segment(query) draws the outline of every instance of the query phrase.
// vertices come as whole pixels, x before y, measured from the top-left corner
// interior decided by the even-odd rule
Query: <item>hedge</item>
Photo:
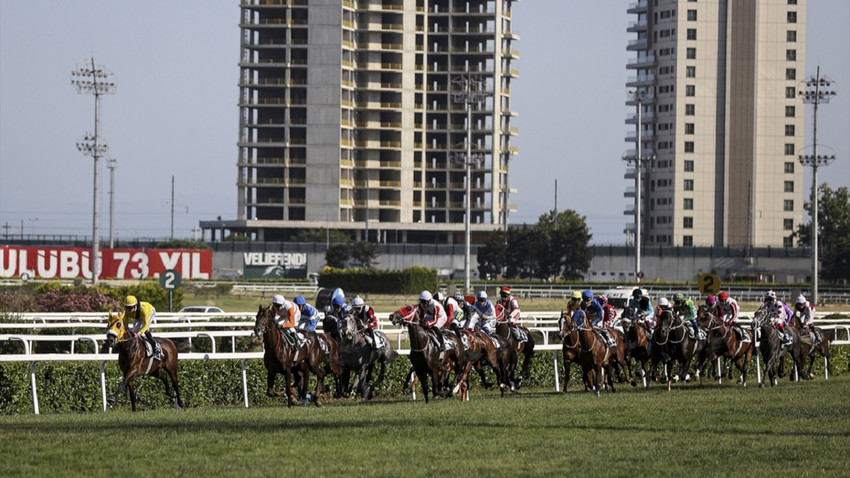
[[[419,294],[423,290],[431,290],[438,284],[436,270],[429,268],[415,266],[402,270],[350,269],[343,269],[327,268],[323,269],[319,277],[319,287],[331,289],[340,288],[344,290],[359,293]]]

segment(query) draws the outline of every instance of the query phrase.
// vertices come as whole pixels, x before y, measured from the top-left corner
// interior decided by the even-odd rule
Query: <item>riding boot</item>
[[[436,337],[439,343],[440,351],[446,350],[445,349],[445,345],[444,336],[441,330],[440,330],[436,328],[432,329],[434,330]]]
[[[378,349],[378,345],[376,341],[376,338],[374,334],[374,330],[372,329],[366,329],[366,334],[369,338],[371,341],[371,346],[373,350],[377,350]]]

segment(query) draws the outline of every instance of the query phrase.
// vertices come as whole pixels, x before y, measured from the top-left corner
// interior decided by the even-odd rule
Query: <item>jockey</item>
[[[672,307],[670,303],[666,297],[660,297],[658,301],[655,314],[656,317],[660,317],[664,311],[673,311]]]
[[[581,292],[577,291],[572,291],[571,297],[567,303],[567,308],[568,312],[573,313],[581,308],[582,296]]]
[[[756,312],[764,310],[774,326],[779,332],[780,337],[783,343],[787,345],[793,345],[792,337],[785,330],[785,326],[788,320],[787,313],[781,301],[777,300],[776,294],[773,290],[769,290],[764,297],[763,304]]]
[[[817,343],[821,342],[820,336],[815,331],[813,324],[815,312],[815,307],[810,302],[806,300],[805,296],[801,295],[795,300],[794,315],[798,317],[801,325],[810,336],[812,339],[813,343]]]
[[[636,314],[643,317],[647,329],[652,330],[655,325],[655,312],[651,301],[648,295],[645,295],[640,288],[633,289],[632,297],[627,304],[627,308],[632,308]]]
[[[685,297],[684,294],[679,292],[673,295],[673,312],[681,318],[688,327],[689,334],[692,339],[695,338],[695,331],[699,330],[698,324],[696,318],[696,311],[694,302],[690,299]]]
[[[477,293],[474,308],[478,315],[478,326],[488,334],[495,332],[496,318],[496,314],[495,307],[489,299],[486,292],[482,290]]]
[[[351,314],[351,307],[346,304],[345,296],[340,295],[333,297],[331,303],[331,311],[326,312],[325,319],[329,318],[333,320],[327,321],[325,325],[330,325],[329,328],[324,329],[324,332],[330,334],[338,341],[341,339],[340,335],[339,324],[340,320],[346,315]]]
[[[315,331],[316,326],[319,315],[318,310],[314,307],[306,302],[306,299],[302,296],[296,296],[293,300],[293,302],[300,312],[300,319],[296,326],[297,327],[309,331]]]
[[[604,313],[604,317],[600,325],[604,328],[614,327],[616,323],[617,312],[613,305],[609,304],[607,296],[602,294],[596,297],[597,302],[602,306]]]
[[[595,299],[591,290],[584,290],[581,294],[582,301],[580,306],[582,311],[584,311],[588,321],[593,325],[602,336],[607,343],[608,346],[616,345],[613,339],[605,328],[601,326],[605,319],[605,312],[603,306]]]
[[[376,350],[379,347],[374,334],[374,329],[379,325],[373,309],[371,306],[366,305],[363,299],[359,297],[355,297],[352,301],[352,311],[355,318],[361,326],[365,337],[372,348]]]
[[[717,296],[715,312],[715,315],[727,325],[731,327],[742,341],[746,342],[750,342],[750,336],[740,327],[738,315],[739,311],[738,303],[728,295],[725,291],[721,291]]]
[[[125,297],[124,306],[124,311],[119,315],[119,319],[123,321],[126,327],[127,322],[127,318],[133,318],[133,324],[130,331],[134,338],[141,335],[150,347],[146,347],[146,354],[149,358],[152,355],[155,360],[162,360],[163,357],[160,344],[153,339],[150,329],[151,321],[155,318],[156,312],[155,308],[149,302],[140,302],[135,296],[129,295]]]
[[[442,298],[442,294],[439,294],[442,300],[441,301],[446,311],[447,317],[451,328],[456,329],[460,328],[461,324],[464,320],[464,310],[454,297],[455,296],[450,296]]]
[[[459,319],[457,311],[455,313],[455,318],[458,322],[459,327],[464,329],[473,330],[478,320],[478,316],[477,312],[473,306],[467,302],[463,294],[459,292],[456,292],[453,297],[454,301],[458,304],[458,308],[460,311]]]
[[[291,344],[295,345],[299,349],[303,343],[303,339],[294,331],[296,325],[300,319],[300,312],[297,306],[290,301],[286,300],[284,296],[280,294],[275,294],[273,298],[272,304],[275,311],[277,323]]]
[[[420,293],[419,298],[419,314],[422,318],[424,322],[424,327],[432,330],[435,334],[440,346],[440,350],[444,350],[445,344],[442,329],[446,326],[448,319],[446,315],[445,310],[442,305],[438,301],[434,300],[432,294],[426,290]]]
[[[514,337],[519,342],[525,342],[528,340],[524,333],[518,326],[518,322],[520,318],[521,311],[516,298],[511,295],[511,289],[507,286],[500,287],[500,299],[497,304],[501,304],[505,311],[505,316],[507,317],[509,326]]]

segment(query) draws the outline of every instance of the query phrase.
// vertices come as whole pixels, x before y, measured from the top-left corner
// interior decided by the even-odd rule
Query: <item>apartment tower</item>
[[[796,160],[804,145],[804,106],[797,93],[805,75],[806,0],[640,0],[626,9],[634,18],[627,28],[636,35],[626,48],[635,54],[626,66],[631,71],[627,84],[630,94],[627,104],[638,110],[625,121],[635,129],[640,115],[641,185],[641,243],[681,246],[792,246],[791,235],[803,219],[803,169]],[[629,134],[625,141],[637,145],[638,131]],[[633,163],[626,178],[637,179]],[[625,196],[635,199],[635,192],[629,189]],[[626,154],[637,158],[636,150]],[[635,214],[632,207],[625,214]]]
[[[512,44],[518,38],[511,32],[511,10],[515,0],[242,0],[239,94],[238,220],[217,224],[265,241],[285,240],[300,229],[347,229],[355,238],[383,242],[423,241],[462,244],[466,213],[466,181],[470,180],[472,233],[498,228],[503,223],[509,159],[516,130],[511,124],[510,85],[517,74],[510,63],[519,56]]]

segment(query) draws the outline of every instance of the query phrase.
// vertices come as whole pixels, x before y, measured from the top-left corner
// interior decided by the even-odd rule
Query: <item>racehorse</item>
[[[612,392],[616,392],[613,382],[612,369],[616,363],[624,370],[626,381],[635,386],[634,382],[625,366],[625,347],[622,335],[614,329],[610,329],[615,340],[615,346],[607,346],[598,331],[593,328],[583,311],[577,311],[569,322],[569,332],[577,331],[581,348],[581,356],[584,381],[589,384],[594,393],[599,397],[601,389],[601,377],[604,369],[606,376],[607,384]]]
[[[297,349],[284,337],[275,320],[275,311],[271,306],[265,307],[260,305],[256,317],[254,331],[257,336],[262,338],[264,349],[264,361],[267,371],[267,395],[271,397],[279,397],[285,395],[287,399],[287,406],[292,407],[294,399],[291,395],[291,387],[293,383],[293,365],[300,370],[300,379],[299,396],[305,396],[310,371],[317,376],[316,389],[312,399],[316,407],[321,406],[321,389],[326,371],[322,365],[326,359],[323,352],[318,343],[317,334],[306,334],[306,344]],[[274,383],[278,373],[285,375],[285,387],[283,391],[274,391]]]
[[[685,328],[684,321],[670,310],[663,310],[658,320],[655,333],[656,345],[663,349],[662,355],[667,359],[665,363],[665,375],[668,392],[671,387],[671,381],[676,382],[681,378],[685,384],[692,378],[688,372],[694,355],[698,353],[706,346],[706,342],[691,338]],[[680,367],[679,372],[671,377],[673,362],[678,362]]]
[[[512,352],[510,363],[507,369],[507,379],[512,392],[520,389],[523,379],[528,376],[531,360],[534,354],[535,341],[529,330],[525,327],[517,326],[527,337],[527,342],[521,342],[514,337],[508,321],[503,312],[500,312],[501,305],[497,305],[497,319],[495,335],[500,337],[506,341],[509,348]],[[519,376],[516,376],[516,372],[519,354],[524,356],[522,370]]]
[[[406,325],[410,343],[410,353],[409,358],[414,372],[422,387],[426,404],[429,400],[429,390],[428,379],[431,378],[434,396],[447,396],[446,392],[441,388],[450,367],[457,363],[457,344],[449,351],[441,351],[438,346],[430,339],[430,334],[421,323],[417,306],[408,304],[393,312],[390,317],[391,322],[396,325]]]
[[[352,391],[360,393],[366,402],[370,401],[374,391],[383,381],[388,362],[393,360],[398,356],[384,333],[378,330],[373,331],[374,337],[380,342],[380,346],[375,350],[365,339],[364,332],[359,326],[355,317],[349,314],[344,316],[339,322],[340,348],[340,358],[344,366],[341,377],[341,384],[345,397]],[[380,366],[377,380],[373,383],[371,382],[373,370],[376,363]],[[351,370],[355,370],[355,383],[349,387],[350,375]]]
[[[746,387],[747,366],[755,349],[752,331],[742,329],[742,331],[750,340],[746,341],[738,337],[731,326],[727,325],[720,319],[703,306],[698,309],[697,317],[699,325],[707,330],[709,343],[700,355],[697,368],[697,377],[701,375],[710,358],[712,362],[718,357],[730,358],[741,373],[738,382]]]
[[[571,366],[574,363],[581,366],[580,355],[581,357],[581,347],[577,330],[570,330],[569,325],[571,318],[569,311],[562,311],[559,321],[559,336],[562,340],[563,367],[565,372],[563,393],[566,393],[570,378]],[[589,383],[585,381],[585,391],[590,390]]]
[[[819,353],[824,359],[825,376],[828,377],[830,372],[831,366],[829,362],[829,347],[830,341],[828,336],[823,329],[815,326],[810,326],[811,330],[820,337],[820,342],[814,343],[811,336],[805,332],[798,316],[793,315],[788,325],[796,329],[800,337],[801,353],[803,357],[808,356],[810,360],[808,368],[805,373],[811,378],[814,378],[812,371],[816,353]],[[780,367],[784,369],[784,355]]]
[[[129,393],[132,411],[136,411],[135,377],[149,375],[159,378],[165,386],[165,394],[175,400],[175,405],[178,409],[184,407],[180,396],[178,378],[178,350],[172,341],[166,338],[154,338],[161,346],[163,358],[159,360],[146,356],[143,338],[131,336],[123,320],[110,312],[109,317],[107,335],[105,345],[110,348],[117,347],[119,367],[123,373],[123,378],[114,395],[108,398],[109,403],[113,404],[117,401],[117,397],[126,387]]]
[[[792,345],[786,345],[781,339],[778,331],[768,316],[767,310],[759,309],[753,319],[753,328],[756,332],[756,338],[759,342],[759,346],[764,363],[765,371],[765,378],[769,379],[772,387],[777,385],[777,368],[778,362],[786,353],[790,353],[795,364],[797,371],[802,371],[802,355],[800,345],[800,338],[795,328],[785,327],[785,333],[790,335],[792,339]],[[803,379],[809,380],[809,376],[802,374]],[[759,385],[764,388],[764,380]]]
[[[626,352],[625,356],[627,368],[631,374],[635,375],[632,366],[632,359],[635,359],[640,368],[642,381],[644,388],[648,387],[648,381],[649,367],[651,356],[651,337],[650,332],[641,320],[633,307],[629,307],[624,310],[621,322],[625,331]]]

